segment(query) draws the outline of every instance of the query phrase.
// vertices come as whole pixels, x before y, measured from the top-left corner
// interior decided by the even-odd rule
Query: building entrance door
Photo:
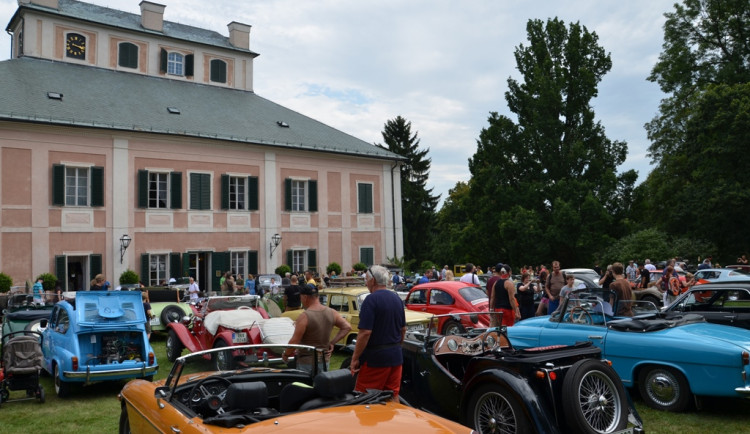
[[[188,266],[188,274],[194,278],[198,284],[201,291],[203,291],[206,295],[210,289],[210,273],[209,275],[210,257],[211,257],[209,252],[193,252],[188,253],[189,257]]]
[[[67,265],[67,286],[64,290],[71,291],[81,291],[88,290],[90,282],[88,278],[89,274],[88,269],[88,264],[89,260],[88,256],[68,256],[66,261]]]

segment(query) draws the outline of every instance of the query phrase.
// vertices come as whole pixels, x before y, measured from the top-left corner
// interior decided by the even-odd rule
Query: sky
[[[153,0],[166,6],[163,19],[217,31],[228,37],[227,24],[233,21],[251,25],[250,49],[261,55],[254,60],[254,91],[261,96],[371,143],[383,144],[382,132],[386,122],[400,116],[410,121],[423,149],[429,149],[431,168],[428,185],[443,201],[458,181],[469,181],[468,159],[475,153],[479,135],[491,111],[512,117],[505,100],[508,78],[520,79],[513,52],[521,44],[528,45],[526,27],[529,18],[545,20],[557,17],[566,23],[577,22],[599,35],[599,43],[611,56],[613,67],[599,85],[599,96],[592,101],[597,120],[601,122],[609,139],[628,143],[628,159],[617,171],[637,170],[640,184],[652,169],[644,125],[657,114],[659,101],[665,96],[656,84],[646,80],[662,49],[664,13],[672,11],[675,0],[462,0],[242,0]],[[139,0],[90,0],[88,2],[140,15]],[[5,28],[18,6],[15,0],[0,0],[0,20]],[[4,32],[0,38],[0,61],[10,58],[11,36]]]

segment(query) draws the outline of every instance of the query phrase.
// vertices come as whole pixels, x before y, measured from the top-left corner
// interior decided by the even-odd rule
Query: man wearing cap
[[[324,349],[326,370],[328,370],[330,356],[336,342],[344,338],[351,330],[351,325],[336,311],[319,303],[317,287],[310,284],[303,284],[300,289],[300,300],[305,311],[301,313],[295,323],[295,329],[288,344],[295,344],[306,345]],[[312,354],[306,351],[298,352],[296,358],[296,368],[312,372],[314,359]],[[295,348],[289,348],[281,355],[284,362],[295,352]],[[334,326],[340,330],[333,339],[329,339]],[[319,365],[318,371],[322,370]]]
[[[373,266],[368,269],[366,276],[366,285],[370,292],[361,305],[359,329],[350,367],[352,374],[359,372],[355,387],[355,391],[364,392],[368,389],[389,390],[393,392],[393,400],[398,403],[403,361],[401,346],[406,330],[405,313],[403,303],[396,293],[386,289],[389,275],[388,270],[381,266]]]

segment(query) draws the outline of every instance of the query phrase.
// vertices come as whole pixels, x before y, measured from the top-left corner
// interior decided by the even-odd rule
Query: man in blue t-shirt
[[[359,327],[355,348],[350,367],[352,373],[359,372],[355,387],[356,391],[364,392],[368,389],[387,390],[393,391],[393,400],[398,402],[403,360],[401,345],[406,329],[405,315],[403,303],[396,293],[386,289],[389,276],[388,270],[381,266],[372,266],[366,272],[366,284],[370,292],[361,305]]]

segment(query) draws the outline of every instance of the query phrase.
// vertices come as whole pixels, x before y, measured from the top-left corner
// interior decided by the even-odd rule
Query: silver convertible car
[[[608,359],[626,387],[638,389],[646,404],[653,408],[670,411],[683,411],[692,406],[695,396],[750,397],[750,331],[740,328],[708,323],[699,315],[688,313],[678,315],[657,312],[652,303],[627,301],[628,306],[616,299],[614,292],[602,289],[596,291],[584,290],[574,291],[551,316],[529,318],[507,329],[508,338],[516,349],[553,345],[571,345],[577,342],[589,341],[602,349],[602,358]],[[613,313],[624,312],[635,316],[617,316]]]

